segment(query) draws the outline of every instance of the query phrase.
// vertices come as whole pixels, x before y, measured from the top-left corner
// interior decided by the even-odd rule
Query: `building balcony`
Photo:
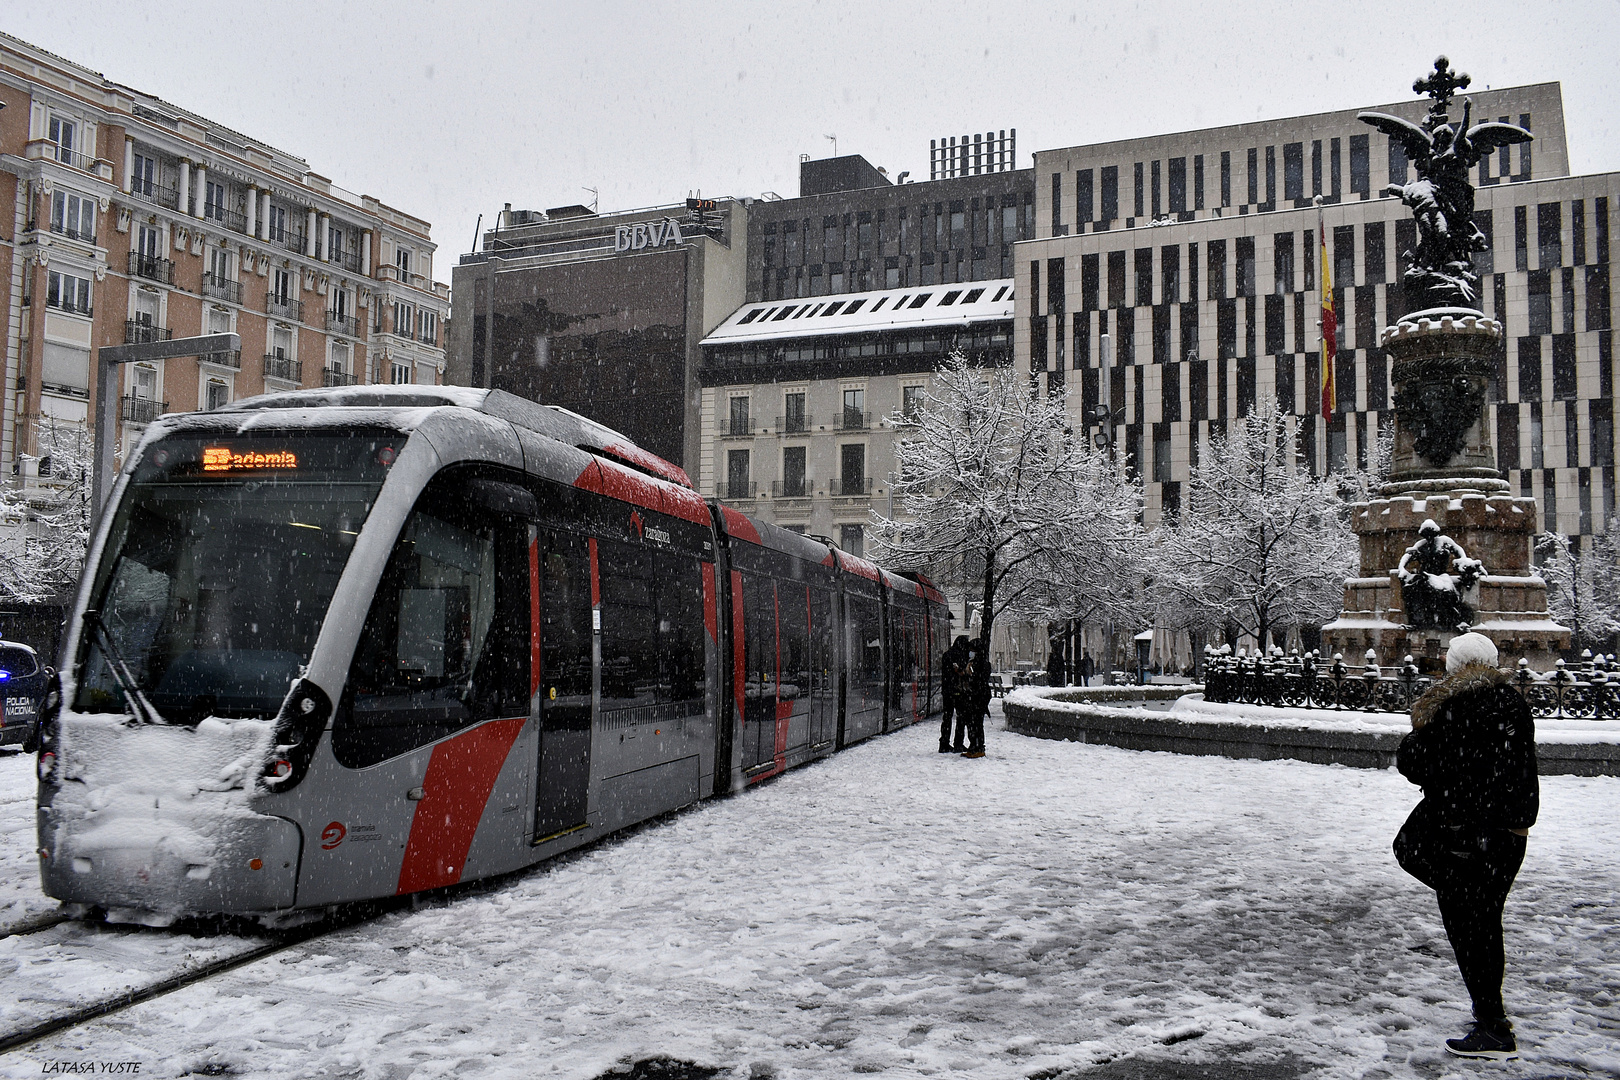
[[[266,306],[267,315],[288,319],[300,323],[303,319],[303,301],[287,298],[280,298],[272,293],[267,297]]]
[[[198,359],[202,362],[221,367],[225,367],[234,370],[241,370],[241,355],[240,350],[229,350],[209,353],[199,354]]]
[[[137,424],[150,424],[167,411],[167,402],[158,401],[133,395],[125,395],[122,399],[122,407],[121,414],[124,422]]]
[[[172,211],[178,209],[178,189],[145,182],[137,182],[132,185],[131,194],[135,197]]]
[[[89,304],[82,305],[75,301],[65,299],[53,303],[47,296],[46,303],[47,308],[88,318],[93,318],[93,305]]]
[[[840,430],[863,430],[868,426],[871,414],[856,409],[844,408],[840,416]]]
[[[751,480],[744,480],[728,479],[724,487],[724,498],[729,501],[752,501],[756,496]]]
[[[812,487],[804,478],[800,478],[796,481],[773,481],[771,487],[772,497],[778,499],[803,499],[811,497]]]
[[[112,180],[113,170],[111,162],[78,152],[62,146],[48,139],[37,139],[26,143],[23,156],[29,160],[47,160],[59,163],[108,181]]]
[[[323,385],[327,387],[339,387],[357,385],[358,381],[357,377],[346,372],[339,368],[328,367],[323,370]]]
[[[217,205],[205,204],[204,214],[205,220],[219,223],[229,230],[239,233],[246,234],[246,215]]]
[[[795,434],[806,433],[813,430],[814,418],[806,413],[786,416],[777,416],[776,421],[777,432],[784,434]]]
[[[360,269],[360,253],[356,251],[325,252],[325,261],[354,273],[358,273]]]
[[[829,492],[832,496],[848,498],[857,497],[870,497],[873,487],[873,480],[869,477],[834,477],[829,482]]]
[[[172,340],[172,329],[155,325],[147,321],[136,319],[126,321],[124,343],[129,344],[142,344]]]
[[[128,255],[128,275],[144,278],[168,285],[173,285],[173,264],[171,260],[149,255],[136,251],[131,251]]]
[[[306,249],[305,244],[306,234],[292,229],[269,229],[266,238],[269,242],[274,243],[296,254],[303,255]]]
[[[82,231],[78,229],[66,227],[59,222],[53,221],[48,228],[50,232],[68,239],[94,245],[96,241],[96,237],[93,231]]]
[[[300,360],[273,353],[264,355],[264,374],[267,379],[275,379],[296,384],[302,384],[302,366]]]
[[[351,337],[359,337],[359,323],[357,318],[328,310],[326,314],[325,325],[328,331],[345,335]]]
[[[212,273],[204,273],[202,281],[202,292],[206,296],[222,299],[235,304],[241,304],[242,288],[241,283],[218,277]]]
[[[438,347],[437,333],[432,333],[425,332],[418,335],[418,341],[431,347]]]
[[[722,437],[745,437],[754,435],[754,421],[752,417],[733,417],[722,418],[720,422],[720,433]]]

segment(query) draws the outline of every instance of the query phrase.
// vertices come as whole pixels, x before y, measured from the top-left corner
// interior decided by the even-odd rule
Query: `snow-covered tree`
[[[1572,630],[1572,644],[1577,648],[1612,649],[1616,637],[1620,635],[1620,514],[1608,522],[1605,533],[1588,538],[1577,550],[1568,536],[1555,533],[1541,534],[1535,542],[1544,559],[1537,571],[1547,583],[1548,604],[1553,618]]]
[[[1192,470],[1178,516],[1159,528],[1152,588],[1159,609],[1176,627],[1200,633],[1232,626],[1267,646],[1274,631],[1284,627],[1324,622],[1339,611],[1343,581],[1358,568],[1358,543],[1349,526],[1349,507],[1369,486],[1365,477],[1327,475],[1314,478],[1297,458],[1287,415],[1273,404],[1230,422],[1227,433],[1212,435]]]
[[[56,598],[77,581],[85,558],[93,517],[91,510],[90,470],[94,467],[91,437],[81,424],[61,423],[48,418],[40,420],[36,433],[37,455],[24,455],[25,462],[33,462],[37,480],[0,492],[0,597],[10,603],[35,604]]]
[[[978,368],[957,352],[941,366],[915,414],[893,418],[898,431],[894,487],[904,514],[876,520],[874,552],[882,562],[926,572],[938,582],[977,597],[980,608],[980,644],[987,654],[995,619],[1008,612],[1066,619],[1084,593],[1104,590],[1136,536],[1137,492],[1104,455],[1071,431],[1064,396],[1037,393],[1028,378],[1008,368]]]

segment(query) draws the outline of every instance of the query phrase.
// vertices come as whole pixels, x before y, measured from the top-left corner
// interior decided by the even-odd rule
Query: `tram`
[[[44,890],[56,899],[110,912],[271,914],[428,890],[526,867],[658,814],[725,793],[935,713],[942,703],[936,660],[948,641],[948,609],[933,586],[701,498],[683,471],[591,420],[495,390],[406,386],[297,391],[250,398],[213,412],[165,416],[151,426],[122,471],[92,546],[38,734],[38,842]]]

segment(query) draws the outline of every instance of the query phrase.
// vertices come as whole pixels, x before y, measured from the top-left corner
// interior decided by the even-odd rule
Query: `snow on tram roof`
[[[1010,320],[1014,314],[1014,283],[1012,278],[944,285],[891,289],[827,297],[744,304],[703,340],[702,345],[719,345],[781,339],[957,325],[986,321]]]
[[[266,394],[238,400],[213,412],[222,413],[334,407],[352,408],[430,409],[440,407],[459,407],[479,411],[688,488],[694,488],[687,473],[678,466],[643,449],[624,434],[563,407],[543,404],[496,389],[440,385],[376,385],[307,389]]]

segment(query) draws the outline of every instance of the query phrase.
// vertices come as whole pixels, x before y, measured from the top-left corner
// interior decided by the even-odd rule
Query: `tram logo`
[[[204,472],[217,472],[280,468],[296,469],[298,465],[297,455],[291,451],[269,452],[237,452],[227,447],[209,447],[203,449],[202,466]]]
[[[346,835],[347,830],[341,822],[333,821],[326,826],[321,835],[321,847],[325,850],[333,850],[342,843]]]

